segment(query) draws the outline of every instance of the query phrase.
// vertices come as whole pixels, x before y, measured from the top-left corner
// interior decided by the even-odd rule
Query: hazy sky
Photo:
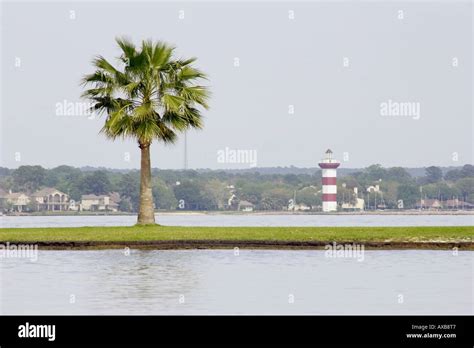
[[[39,164],[48,168],[63,164],[77,166],[101,166],[117,168],[139,168],[139,150],[133,141],[110,141],[98,133],[105,119],[81,114],[80,79],[84,74],[92,72],[91,58],[99,53],[112,61],[120,54],[113,38],[124,35],[137,42],[147,38],[166,41],[177,46],[177,56],[198,56],[197,66],[209,74],[212,94],[211,109],[205,113],[205,129],[188,135],[188,168],[246,168],[253,163],[228,163],[233,159],[219,160],[219,151],[248,150],[258,167],[283,166],[314,167],[328,147],[334,151],[345,167],[361,167],[376,163],[388,166],[460,165],[473,162],[472,77],[472,3],[468,1],[434,2],[227,2],[91,2],[37,2],[3,2],[1,22],[1,111],[0,166],[15,167],[28,164]],[[152,150],[152,166],[162,168],[183,168],[184,142],[171,146],[155,144]],[[58,112],[58,104],[78,108],[71,114]]]

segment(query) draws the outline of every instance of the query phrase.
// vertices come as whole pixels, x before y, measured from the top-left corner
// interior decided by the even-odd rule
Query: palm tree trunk
[[[141,168],[140,197],[140,201],[137,224],[142,225],[155,224],[154,211],[152,192],[151,177],[150,145],[150,143],[138,143],[141,150]]]

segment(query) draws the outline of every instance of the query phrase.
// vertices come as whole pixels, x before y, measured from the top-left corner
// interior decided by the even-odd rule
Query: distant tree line
[[[152,169],[152,180],[155,209],[172,210],[176,209],[191,210],[216,210],[237,209],[241,201],[251,202],[255,210],[287,210],[290,201],[296,204],[303,204],[314,209],[321,205],[321,174],[319,170],[311,174],[261,174],[257,172],[247,172],[239,173],[222,171],[166,170]],[[443,173],[439,167],[426,167],[424,176],[414,178],[402,167],[385,168],[379,165],[373,165],[366,168],[338,178],[338,202],[353,203],[357,197],[365,199],[369,207],[383,201],[387,209],[399,208],[399,201],[403,200],[403,208],[414,208],[421,198],[444,200],[456,198],[469,203],[474,203],[474,166],[468,164]],[[71,199],[79,201],[82,195],[91,194],[101,195],[117,191],[121,197],[119,211],[136,212],[138,208],[140,175],[138,170],[121,171],[109,170],[84,170],[64,165],[51,169],[46,169],[40,166],[21,166],[17,169],[0,168],[0,189],[6,191],[32,193],[44,187],[53,187],[69,195]],[[367,188],[378,186],[378,191],[367,192]],[[353,194],[356,187],[358,194]]]

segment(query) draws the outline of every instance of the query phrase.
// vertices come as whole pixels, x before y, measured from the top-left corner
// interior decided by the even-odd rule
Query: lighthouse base
[[[322,211],[325,212],[332,212],[337,211],[337,202],[335,201],[331,201],[327,202],[322,202]]]

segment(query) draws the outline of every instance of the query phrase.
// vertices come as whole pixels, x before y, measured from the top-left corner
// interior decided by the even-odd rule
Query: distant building
[[[443,207],[442,203],[437,199],[422,199],[421,202],[419,200],[416,204],[416,208],[419,209],[423,208],[421,209],[438,210],[443,208]]]
[[[457,199],[450,199],[452,200],[447,200],[442,202],[444,208],[447,209],[462,209],[466,210],[467,209],[474,209],[474,204],[472,204],[468,202]]]
[[[117,209],[120,202],[121,202],[121,198],[119,193],[117,192],[112,192],[110,193],[109,193],[111,205],[114,206],[115,206],[116,203]]]
[[[307,205],[303,203],[298,203],[300,204],[296,204],[293,206],[293,210],[296,211],[308,211],[312,209],[312,207]]]
[[[11,204],[11,210],[13,211],[20,212],[27,211],[28,209],[28,205],[30,202],[30,198],[25,193],[19,192],[12,193],[11,190],[7,194],[3,194],[2,198],[6,203]]]
[[[341,206],[342,210],[351,211],[361,211],[365,209],[365,200],[361,198],[358,198],[358,188],[354,186],[354,196],[355,202],[353,203],[347,203],[343,202]]]
[[[81,198],[80,210],[89,211],[118,211],[118,204],[112,200],[111,200],[109,195],[100,195],[90,194],[88,195],[83,195]]]
[[[238,208],[239,211],[250,212],[254,210],[254,204],[245,200],[241,200],[239,203]]]
[[[74,211],[79,211],[80,206],[76,201],[71,199],[69,202],[69,210]]]
[[[416,208],[419,209],[433,210],[448,209],[453,209],[457,210],[460,209],[467,210],[474,209],[474,204],[457,199],[453,199],[444,201],[441,201],[437,199],[423,199],[416,202]]]
[[[31,195],[31,199],[34,204],[37,211],[64,211],[69,210],[69,196],[55,188],[44,188],[37,191]]]
[[[341,207],[343,209],[341,210],[356,211],[361,211],[365,209],[365,200],[360,198],[356,198],[356,202],[354,203],[343,203]]]

